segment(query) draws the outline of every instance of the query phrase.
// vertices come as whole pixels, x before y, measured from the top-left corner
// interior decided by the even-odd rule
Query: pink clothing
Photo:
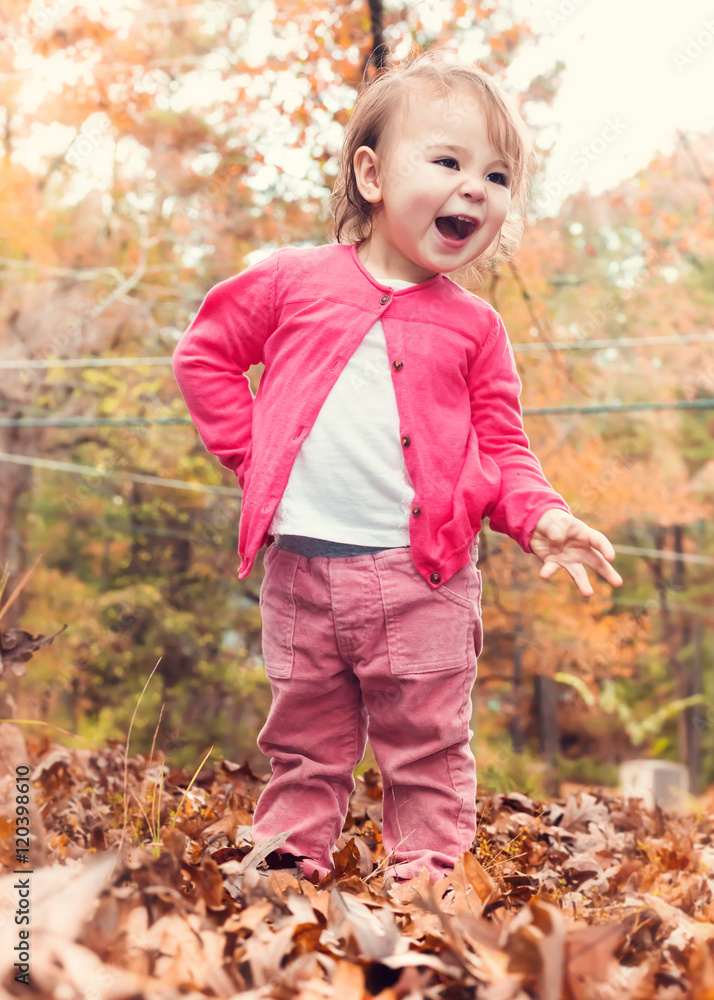
[[[405,449],[400,440],[400,420],[393,384],[386,340],[381,320],[377,321],[363,337],[332,387],[293,463],[287,486],[268,530],[277,539],[283,535],[310,537],[351,546],[396,547],[409,545],[414,491],[405,462]],[[378,280],[399,289],[415,284],[378,275]],[[304,555],[329,555],[325,552],[299,551]],[[349,555],[363,552],[344,552]]]
[[[250,574],[260,547],[274,540],[269,528],[299,449],[345,364],[379,317],[383,324],[400,422],[399,431],[407,469],[415,491],[410,520],[410,545],[415,567],[432,589],[442,586],[470,561],[471,548],[485,515],[494,530],[508,534],[528,553],[532,530],[546,509],[570,510],[564,499],[550,486],[523,430],[519,397],[522,387],[502,318],[489,304],[442,275],[398,291],[376,281],[363,266],[353,245],[330,244],[314,248],[284,248],[211,289],[174,353],[173,371],[205,447],[236,474],[243,493],[239,532],[240,580]],[[266,365],[255,400],[244,372],[260,361]]]
[[[391,861],[384,874],[404,879],[416,877],[425,866],[432,882],[451,872],[458,856],[471,848],[476,832],[476,772],[470,744],[471,694],[483,641],[481,618],[481,573],[470,560],[437,590],[431,589],[415,568],[409,546],[345,558],[305,557],[272,544],[266,549],[260,594],[265,668],[274,694],[269,716],[257,739],[260,748],[270,758],[273,774],[257,804],[253,820],[253,838],[256,843],[290,830],[290,837],[280,851],[308,858],[301,867],[307,877],[316,870],[322,879],[333,869],[332,854],[344,823],[354,785],[353,769],[362,760],[368,736],[383,779],[383,846]]]

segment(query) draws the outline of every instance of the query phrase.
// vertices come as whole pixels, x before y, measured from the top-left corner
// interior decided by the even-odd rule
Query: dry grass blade
[[[124,757],[123,779],[123,789],[124,811],[121,837],[116,852],[115,863],[120,856],[126,833],[127,818],[128,810],[127,790],[128,778],[128,756],[131,734],[138,709],[141,702],[151,680],[162,658],[161,656],[157,661],[148,678],[140,695],[131,718],[129,729],[127,735]]]
[[[32,574],[36,568],[44,553],[40,553],[35,560],[31,567],[24,574],[16,586],[8,599],[0,610],[0,621],[5,613],[12,605],[19,595]],[[6,566],[3,576],[1,594],[6,583],[9,573]]]
[[[193,775],[176,809],[170,825],[175,826],[176,821],[180,812],[183,802],[203,767],[213,750],[215,745],[212,745],[209,749]]]
[[[397,848],[401,846],[409,835],[410,837],[414,830],[405,836],[402,832],[398,808],[392,785],[390,783],[390,789],[394,803],[398,829],[400,834],[400,839],[393,849],[390,855],[377,865],[373,872],[365,877],[365,881],[382,874],[386,869],[394,864],[392,857]]]
[[[155,747],[156,739],[160,726],[161,721],[166,703],[164,701],[161,707],[158,721],[153,736],[149,760],[153,762],[154,751]]]
[[[529,830],[532,826],[539,822],[540,817],[536,817],[534,820],[519,829],[518,833],[507,842],[491,860],[490,864],[483,866],[487,871],[495,866],[501,854],[504,854],[510,846],[512,844],[522,837],[525,831]],[[518,858],[523,855],[517,855]],[[512,860],[510,857],[508,860]]]
[[[711,809],[700,819],[638,812],[636,829],[617,801],[607,800],[608,819],[602,830],[609,891],[583,881],[576,862],[592,849],[593,828],[567,834],[548,821],[561,812],[549,809],[540,825],[531,823],[517,855],[524,859],[523,871],[492,879],[512,853],[515,831],[523,832],[523,819],[496,794],[482,804],[493,817],[488,855],[508,845],[488,874],[481,857],[466,850],[445,877],[432,884],[425,869],[410,885],[386,886],[356,874],[353,853],[342,849],[334,854],[335,876],[320,886],[288,872],[255,870],[268,855],[285,844],[290,830],[258,843],[245,855],[235,832],[247,834],[265,778],[256,776],[248,765],[232,769],[230,785],[220,780],[227,768],[205,763],[186,794],[191,772],[162,770],[142,756],[128,761],[129,837],[133,822],[156,837],[161,802],[195,798],[194,784],[210,790],[209,808],[186,815],[187,801],[181,805],[181,834],[164,825],[160,856],[146,844],[127,862],[118,884],[96,896],[97,913],[91,916],[82,905],[79,924],[66,921],[77,942],[60,940],[45,967],[42,996],[76,995],[80,980],[86,993],[125,959],[137,982],[121,984],[122,995],[175,997],[181,984],[191,984],[192,996],[353,1000],[368,994],[384,998],[482,995],[505,1000],[535,995],[553,1000],[565,994],[573,1000],[671,999],[673,995],[712,999],[711,929],[714,923],[714,850],[711,846]],[[81,751],[27,751],[45,804],[47,853],[61,873],[63,858],[81,859],[93,851],[114,851],[115,819],[106,796],[119,789],[126,758],[123,744],[102,750],[104,779],[83,771],[88,759]],[[357,788],[350,806],[351,820],[340,841],[364,837],[378,869],[385,851],[373,818],[363,809],[372,799]],[[76,823],[77,803],[87,801],[92,823],[86,829]],[[638,844],[650,860],[633,867],[630,855]],[[100,1000],[119,996],[119,983],[111,980]],[[88,951],[81,964],[77,947]],[[545,837],[553,850],[541,850]]]
[[[148,825],[152,835],[152,848],[155,858],[160,852],[160,828],[161,806],[161,792],[163,783],[163,779],[165,756],[161,764],[161,768],[158,781],[158,790],[155,782],[152,791],[151,814],[151,821]],[[156,740],[166,703],[164,702],[161,707],[158,721],[153,736],[149,760],[153,763]],[[157,815],[155,828],[153,823],[155,810]]]
[[[16,725],[23,724],[44,726],[70,736],[75,739],[82,739],[81,736],[56,725],[48,723],[42,720],[34,720],[11,718],[0,718],[0,723],[6,722],[15,724]]]

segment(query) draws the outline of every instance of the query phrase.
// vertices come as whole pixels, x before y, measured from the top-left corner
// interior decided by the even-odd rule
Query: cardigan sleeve
[[[468,379],[473,425],[477,435],[479,451],[493,460],[501,474],[498,499],[484,510],[484,515],[489,517],[491,528],[512,537],[524,551],[530,553],[530,538],[539,519],[548,509],[557,508],[570,512],[568,505],[549,483],[536,456],[532,452],[523,427],[520,399],[522,384],[516,368],[513,351],[500,315],[494,311],[492,317],[493,326],[476,361],[468,372]]]
[[[236,474],[241,490],[244,483],[244,465],[250,444],[253,398],[246,370],[261,361],[264,342],[275,327],[275,288],[278,252],[247,268],[241,273],[214,286],[207,294],[195,317],[177,344],[172,361],[173,372],[191,417],[207,450]]]

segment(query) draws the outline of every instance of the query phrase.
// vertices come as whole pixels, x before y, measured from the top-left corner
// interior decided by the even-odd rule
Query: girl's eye
[[[498,172],[493,172],[487,176],[490,178],[497,178],[496,183],[503,186],[508,187],[509,185],[509,181],[506,175],[502,173]]]
[[[448,157],[444,158],[441,158],[433,162],[438,164],[442,164],[446,165],[451,169],[459,170],[459,163],[453,158]]]

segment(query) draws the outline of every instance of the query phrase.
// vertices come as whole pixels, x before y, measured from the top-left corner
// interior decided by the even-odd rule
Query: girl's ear
[[[361,196],[369,203],[376,204],[382,200],[381,185],[379,175],[378,155],[373,149],[367,146],[360,146],[354,155],[353,162],[356,183]]]

